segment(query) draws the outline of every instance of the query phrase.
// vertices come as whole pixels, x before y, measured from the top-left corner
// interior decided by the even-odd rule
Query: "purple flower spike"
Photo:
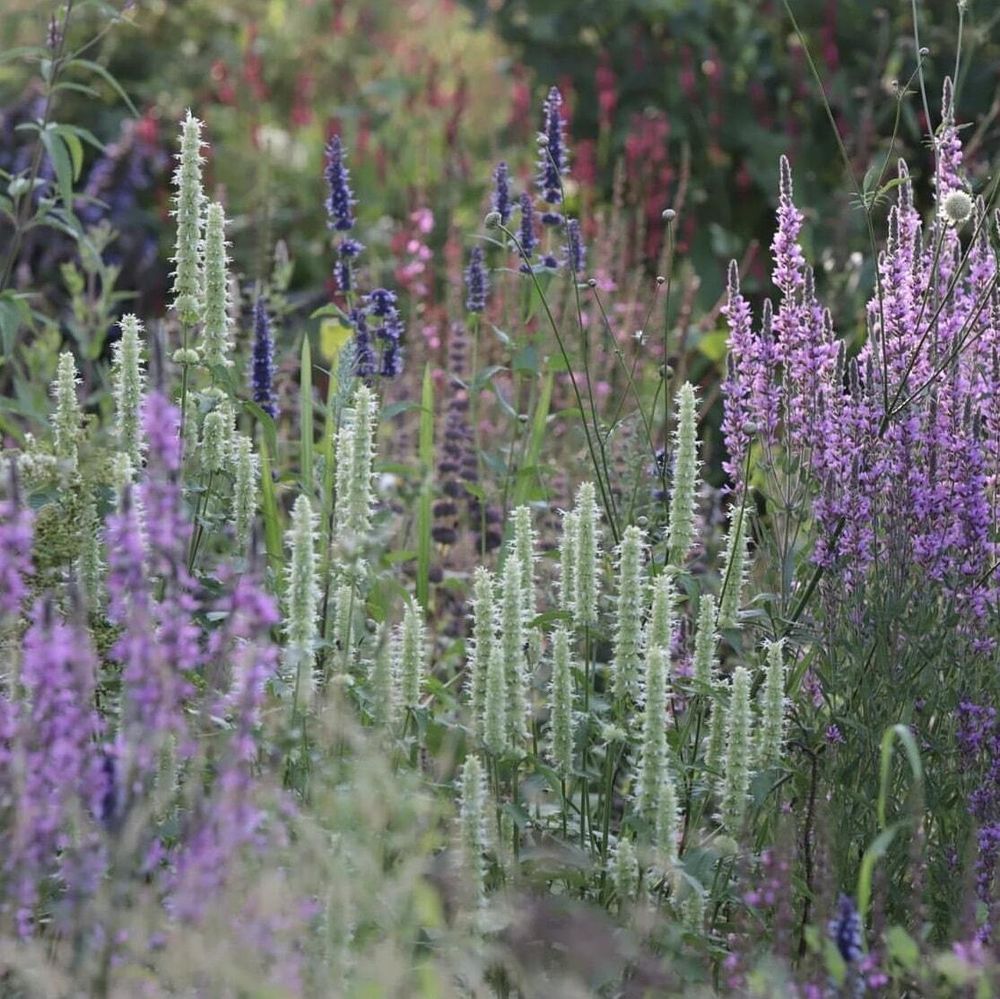
[[[325,174],[329,189],[327,208],[330,228],[339,231],[347,231],[353,228],[355,221],[352,207],[356,203],[349,185],[349,171],[346,165],[340,135],[334,135],[326,147],[327,162]]]
[[[274,372],[273,342],[269,317],[263,297],[258,297],[254,307],[254,336],[251,371],[251,381],[252,399],[265,412],[273,418],[277,418],[278,410],[273,387]]]

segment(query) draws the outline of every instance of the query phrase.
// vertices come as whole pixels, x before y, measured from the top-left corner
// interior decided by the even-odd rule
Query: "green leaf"
[[[106,68],[91,60],[80,58],[76,58],[66,62],[66,68],[82,68],[98,76],[107,83],[126,105],[134,116],[138,118],[140,114],[129,97],[119,83]]]
[[[922,785],[923,773],[919,749],[912,732],[906,725],[897,724],[886,729],[882,737],[880,747],[880,777],[878,803],[878,820],[880,828],[885,828],[887,821],[886,816],[890,774],[893,751],[894,739],[898,739],[902,744],[908,760],[914,784]]]
[[[907,971],[912,972],[917,971],[921,959],[919,946],[902,926],[894,925],[888,929],[885,935],[886,946],[890,957]]]
[[[67,208],[72,208],[74,171],[71,156],[66,144],[61,136],[50,127],[40,133],[41,140],[48,154],[54,170],[61,200]]]
[[[260,443],[261,487],[265,545],[269,563],[274,574],[275,587],[280,594],[283,585],[282,562],[282,533],[271,468],[270,451],[265,434]]]

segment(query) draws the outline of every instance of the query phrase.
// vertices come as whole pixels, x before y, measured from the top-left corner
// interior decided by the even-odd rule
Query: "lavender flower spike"
[[[466,307],[469,312],[480,313],[485,310],[487,296],[489,288],[489,283],[484,264],[484,255],[481,247],[477,246],[471,250],[468,266],[465,273],[466,289],[467,294]]]
[[[340,231],[347,231],[353,228],[355,221],[352,207],[356,202],[349,185],[350,174],[346,164],[340,136],[335,134],[329,142],[326,149],[327,162],[325,174],[329,189],[327,206],[330,228]]]
[[[273,387],[274,373],[273,341],[270,322],[265,303],[262,297],[258,297],[254,307],[254,337],[251,368],[251,387],[253,401],[259,405],[261,409],[273,418],[277,418],[278,410]]]

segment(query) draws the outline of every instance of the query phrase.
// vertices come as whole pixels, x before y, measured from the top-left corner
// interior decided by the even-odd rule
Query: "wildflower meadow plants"
[[[234,273],[226,206],[204,191],[211,137],[192,108],[180,122],[174,179],[173,282],[166,315],[122,315],[109,356],[59,348],[45,421],[28,420],[5,452],[0,510],[0,829],[0,975],[8,995],[434,995],[993,994],[999,814],[996,801],[1000,310],[992,196],[967,179],[950,83],[933,145],[932,209],[925,217],[906,166],[882,193],[892,198],[863,335],[839,337],[806,260],[791,163],[780,159],[772,277],[778,299],[753,308],[734,263],[723,308],[730,343],[722,393],[726,488],[709,486],[713,369],[691,365],[671,301],[673,256],[651,281],[644,329],[629,349],[574,194],[569,119],[558,87],[542,101],[535,162],[521,170],[513,153],[496,166],[484,223],[454,260],[447,373],[423,357],[402,297],[365,257],[345,141],[335,134],[325,148],[332,299],[310,317],[335,333],[331,363],[313,363],[314,326],[286,303],[280,265],[268,279]],[[600,392],[597,360],[613,365],[619,394]],[[664,209],[669,245],[677,210]]]

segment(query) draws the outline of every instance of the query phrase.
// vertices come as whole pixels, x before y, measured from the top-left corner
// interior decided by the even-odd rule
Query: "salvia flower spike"
[[[285,670],[295,689],[296,706],[309,704],[314,691],[314,662],[317,638],[317,622],[319,595],[315,516],[308,498],[301,494],[294,503],[287,540],[290,556],[287,570],[285,631],[287,638],[285,653]]]
[[[751,732],[750,674],[744,666],[737,666],[733,673],[731,688],[731,700],[728,712],[723,780],[720,792],[720,820],[730,835],[737,836],[741,833],[746,812],[751,775],[750,763],[752,747]]]
[[[134,314],[124,315],[120,324],[121,339],[114,345],[112,359],[112,391],[115,408],[115,426],[118,450],[128,456],[134,471],[141,466],[142,450],[144,442],[141,431],[140,415],[144,384],[143,361],[142,325]]]
[[[257,297],[253,312],[254,338],[253,342],[250,379],[252,400],[273,419],[277,418],[278,410],[274,386],[274,348],[270,317],[263,297]]]
[[[574,721],[573,708],[573,673],[571,660],[569,632],[561,623],[554,631],[552,639],[552,667],[550,687],[550,741],[549,752],[552,766],[564,781],[571,776],[573,769]]]
[[[178,164],[174,174],[174,210],[177,226],[173,281],[173,307],[183,325],[192,326],[201,319],[202,263],[202,241],[205,196],[202,187],[202,122],[193,116],[189,110],[182,124]]]
[[[670,564],[679,568],[683,566],[690,552],[694,539],[694,521],[698,465],[697,452],[696,399],[692,384],[685,382],[679,392],[677,407],[677,428],[675,434],[674,466],[669,509],[669,535],[668,556]]]
[[[618,554],[618,591],[613,653],[614,696],[618,700],[633,699],[637,694],[642,645],[642,622],[647,603],[647,584],[645,570],[645,533],[637,526],[629,526],[624,531]]]
[[[230,285],[228,270],[229,263],[225,235],[226,219],[222,205],[214,202],[208,205],[206,214],[204,248],[203,327],[200,349],[203,362],[210,367],[228,367],[232,365],[232,349]]]
[[[482,247],[477,245],[470,250],[469,262],[465,272],[466,296],[466,310],[472,313],[480,313],[485,310],[489,287],[489,282]]]

